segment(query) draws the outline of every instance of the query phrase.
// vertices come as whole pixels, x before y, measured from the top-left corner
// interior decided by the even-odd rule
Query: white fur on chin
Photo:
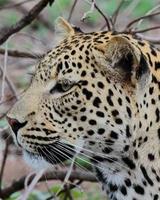
[[[50,164],[41,157],[37,155],[35,155],[33,156],[28,153],[29,152],[23,151],[23,157],[26,163],[34,169],[40,171],[38,170],[45,169],[46,169],[50,167]]]

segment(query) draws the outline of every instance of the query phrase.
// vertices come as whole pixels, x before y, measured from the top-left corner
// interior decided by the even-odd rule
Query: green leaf
[[[21,194],[20,192],[16,192],[14,193],[8,198],[5,200],[17,200],[18,198]]]
[[[6,119],[1,119],[0,122],[0,128],[2,128],[6,126],[7,124],[7,123]]]

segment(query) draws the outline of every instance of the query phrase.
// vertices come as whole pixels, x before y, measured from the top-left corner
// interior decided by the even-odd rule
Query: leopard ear
[[[59,32],[66,37],[71,36],[75,34],[75,30],[74,29],[71,25],[72,24],[70,24],[62,17],[58,17],[55,24],[55,28],[57,32]]]
[[[96,60],[99,65],[103,66],[104,69],[113,71],[117,73],[121,79],[129,79],[134,82],[145,72],[148,67],[145,57],[144,57],[139,49],[135,46],[127,39],[121,36],[115,36],[108,41],[108,42],[101,44],[96,45],[93,52]]]

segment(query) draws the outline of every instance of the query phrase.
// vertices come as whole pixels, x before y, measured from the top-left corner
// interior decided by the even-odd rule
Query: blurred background
[[[38,56],[44,54],[55,46],[59,38],[55,31],[54,23],[57,17],[62,16],[70,22],[70,23],[79,27],[85,32],[89,32],[101,30],[107,30],[105,18],[112,19],[112,22],[116,31],[124,31],[126,25],[136,18],[149,14],[160,12],[160,0],[99,0],[95,1],[87,0],[55,0],[51,6],[47,5],[33,22],[8,38],[0,47],[0,186],[2,190],[8,187],[16,180],[17,180],[33,171],[22,161],[21,151],[16,148],[12,143],[5,117],[8,111],[16,101],[19,95],[28,87],[35,65],[38,61]],[[34,7],[40,0],[0,0],[0,39],[4,32],[8,30],[10,26],[14,25]],[[80,184],[74,183],[75,187],[71,192],[71,196],[67,196],[63,190],[57,198],[67,200],[77,199],[88,200],[100,200],[106,199],[101,190],[101,186],[99,183],[85,182]],[[30,200],[34,199],[41,200],[53,199],[53,194],[60,190],[63,182],[58,180],[50,181],[46,180],[37,185],[28,198]],[[160,26],[160,15],[155,15],[133,24],[132,28],[134,31],[146,29]],[[141,36],[151,41],[159,48],[160,40],[160,30],[159,28],[142,33],[137,33]],[[9,200],[18,199],[23,190],[17,191],[12,191],[9,197],[3,198]],[[87,162],[78,161],[83,167],[83,169],[90,170],[90,166]],[[67,162],[65,168],[70,164]]]

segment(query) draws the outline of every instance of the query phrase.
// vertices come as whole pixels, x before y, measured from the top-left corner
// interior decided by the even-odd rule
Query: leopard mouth
[[[43,159],[50,164],[54,165],[62,163],[67,160],[72,159],[75,154],[75,152],[74,147],[68,144],[66,144],[58,142],[59,143],[55,142],[51,144],[44,144],[40,146],[36,147],[36,153],[31,152],[27,150],[25,150],[28,155],[31,159],[31,160],[36,159]]]

